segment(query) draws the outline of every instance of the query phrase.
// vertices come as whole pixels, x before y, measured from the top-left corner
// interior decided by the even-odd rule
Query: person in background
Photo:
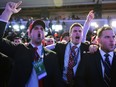
[[[65,32],[61,35],[60,40],[61,42],[66,43],[70,41],[69,34],[69,32]]]
[[[49,35],[50,36],[48,36],[45,38],[45,42],[46,46],[50,45],[55,44],[55,40],[54,37]]]
[[[54,33],[55,44],[56,43],[60,41],[60,35],[58,33]]]
[[[13,39],[13,43],[16,45],[20,44],[21,42],[22,44],[22,39],[20,37],[16,37]]]
[[[45,38],[45,42],[46,46],[44,46],[48,49],[53,50],[54,49],[56,44],[55,40],[53,36],[48,36]]]
[[[115,44],[115,40],[116,40],[114,31],[113,31],[112,27],[108,26],[106,27],[102,27],[98,29],[97,34],[97,38],[96,38],[98,42],[99,46],[99,49],[94,53],[93,54],[89,53],[85,54],[85,57],[87,57],[83,60],[84,64],[83,62],[83,67],[81,69],[78,73],[77,78],[78,78],[76,82],[77,82],[77,85],[74,87],[115,87],[116,85],[116,73],[115,75],[116,71],[116,53],[114,52]]]

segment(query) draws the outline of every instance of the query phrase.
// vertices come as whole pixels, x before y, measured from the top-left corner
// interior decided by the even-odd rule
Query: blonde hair
[[[112,27],[108,26],[104,26],[100,28],[97,30],[97,37],[100,37],[101,36],[103,31],[108,30],[113,30]]]
[[[76,26],[81,27],[83,30],[83,26],[79,23],[73,23],[70,27],[69,31],[69,35],[72,31],[72,28]]]

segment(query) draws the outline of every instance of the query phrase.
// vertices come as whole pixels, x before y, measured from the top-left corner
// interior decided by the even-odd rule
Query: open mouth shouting
[[[80,39],[80,36],[76,36],[75,39]]]
[[[41,36],[40,32],[38,35],[39,39]]]

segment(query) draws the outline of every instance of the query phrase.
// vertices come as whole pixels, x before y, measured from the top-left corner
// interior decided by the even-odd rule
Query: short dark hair
[[[14,39],[22,39],[19,37],[14,37]]]
[[[69,32],[65,32],[61,35],[60,40],[61,42],[63,38],[67,36],[69,36]]]
[[[103,31],[108,30],[113,30],[112,27],[108,26],[104,26],[100,28],[97,30],[97,37],[100,37],[101,36]]]
[[[73,32],[72,31],[72,28],[76,26],[81,27],[83,30],[83,26],[79,23],[73,23],[70,27],[69,33]]]
[[[69,36],[69,32],[65,32],[62,34],[62,38],[66,37],[64,36]]]

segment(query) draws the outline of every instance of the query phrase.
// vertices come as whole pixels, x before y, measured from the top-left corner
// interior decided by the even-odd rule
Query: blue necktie
[[[105,54],[104,56],[106,57],[104,63],[104,69],[105,69],[104,73],[104,77],[105,87],[110,87],[111,74],[111,67],[109,59],[109,54]]]

